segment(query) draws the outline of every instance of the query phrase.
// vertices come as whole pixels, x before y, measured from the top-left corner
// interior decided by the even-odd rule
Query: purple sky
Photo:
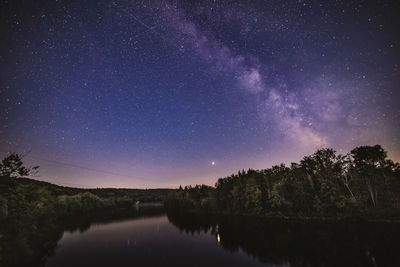
[[[214,184],[217,179],[247,168],[267,168],[274,164],[296,162],[319,148],[330,147],[341,153],[347,153],[356,146],[381,144],[395,162],[400,160],[400,96],[399,53],[400,35],[396,27],[400,22],[395,10],[399,5],[388,2],[341,1],[204,1],[197,3],[174,1],[46,1],[31,3],[13,1],[2,3],[1,34],[8,37],[0,44],[0,156],[11,150],[21,153],[29,152],[26,162],[41,165],[39,179],[63,185],[85,187],[138,187],[142,188],[171,187],[190,184]]]

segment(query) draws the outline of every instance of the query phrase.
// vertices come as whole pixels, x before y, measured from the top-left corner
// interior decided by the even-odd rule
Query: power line
[[[75,168],[78,168],[90,171],[117,176],[134,179],[135,180],[146,180],[144,179],[137,178],[127,175],[118,173],[102,170],[91,168],[86,167],[75,164],[63,162],[59,161],[51,160],[45,158],[34,156],[29,155],[25,155],[25,157],[27,157],[35,159],[44,161],[55,164],[62,165]],[[4,151],[0,151],[1,153],[5,153],[8,154],[9,152]]]
[[[124,177],[136,180],[147,180],[145,179],[141,179],[133,177],[128,175],[96,169],[78,165],[76,164],[69,163],[46,159],[41,157],[26,155],[26,157],[30,157],[31,158],[40,160],[55,164],[67,166],[75,168],[78,168],[90,171],[117,176]],[[128,16],[132,18],[137,22],[163,40],[170,45],[175,47],[178,48],[175,43],[172,42],[154,29],[156,27],[154,26],[152,27],[148,25],[141,20],[130,12],[127,11],[122,8],[115,3],[113,1],[112,5]],[[0,151],[0,153],[4,153],[8,154],[9,152],[4,151]],[[78,185],[81,186],[87,186],[85,185]]]

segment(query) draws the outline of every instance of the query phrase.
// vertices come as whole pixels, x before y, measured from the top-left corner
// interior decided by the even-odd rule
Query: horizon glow
[[[8,151],[30,154],[25,158],[28,164],[41,165],[38,179],[65,186],[86,187],[172,188],[192,184],[214,184],[219,177],[224,177],[243,169],[265,169],[275,164],[296,162],[320,148],[332,148],[343,155],[356,146],[381,144],[393,161],[400,161],[400,74],[400,34],[395,25],[400,24],[394,4],[359,1],[250,1],[206,1],[197,3],[189,1],[98,1],[94,2],[70,1],[21,2],[11,1],[2,3],[1,34],[5,37],[0,46],[0,157]]]

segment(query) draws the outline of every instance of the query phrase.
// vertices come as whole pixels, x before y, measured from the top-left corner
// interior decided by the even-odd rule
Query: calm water
[[[89,228],[80,230],[64,232],[52,256],[48,258],[45,264],[49,267],[62,266],[207,266],[400,266],[399,247],[400,241],[399,224],[340,224],[336,223],[324,224],[273,222],[259,219],[239,218],[207,218],[203,216],[168,215],[162,214],[149,217],[139,217],[112,222],[91,224]]]
[[[264,266],[255,259],[248,256],[243,252],[232,253],[223,249],[215,236],[207,232],[201,232],[194,234],[186,233],[170,223],[166,215],[154,217],[137,218],[119,222],[93,225],[86,231],[82,233],[78,231],[72,232],[65,232],[61,240],[54,256],[49,258],[46,265],[50,267],[63,266],[185,266],[222,266],[226,265],[235,266]]]

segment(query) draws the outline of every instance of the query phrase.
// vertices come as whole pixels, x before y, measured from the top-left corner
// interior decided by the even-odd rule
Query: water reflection
[[[275,221],[253,218],[227,217],[212,217],[169,213],[167,218],[182,231],[194,234],[204,232],[209,232],[216,237],[217,242],[226,250],[232,252],[244,251],[248,255],[257,259],[261,262],[266,264],[298,266],[400,266],[400,257],[398,252],[400,236],[400,224],[378,223],[332,222],[317,223],[307,222],[293,222]]]
[[[256,218],[225,217],[205,216],[176,213],[165,213],[161,207],[152,207],[147,210],[106,212],[66,219],[61,225],[43,225],[42,229],[37,229],[28,235],[10,235],[6,237],[7,251],[0,266],[75,266],[212,266],[400,266],[400,253],[398,253],[400,236],[400,224],[327,222],[323,223],[274,221]]]
[[[192,232],[180,229],[171,224],[166,215],[148,217],[139,217],[131,219],[103,224],[93,224],[86,232],[65,232],[53,256],[48,258],[46,267],[81,266],[185,266],[262,266],[263,264],[241,252],[232,254],[225,250],[216,242],[214,234],[210,231],[198,231]]]
[[[164,207],[146,207],[139,210],[123,210],[117,209],[64,218],[56,223],[52,221],[44,221],[37,227],[32,226],[29,222],[16,222],[18,226],[19,232],[9,231],[7,225],[1,227],[0,236],[0,266],[18,267],[25,266],[45,266],[47,258],[55,255],[59,245],[59,240],[62,239],[65,233],[73,233],[82,234],[89,230],[93,225],[100,224],[107,224],[113,222],[120,222],[128,219],[141,218],[145,218],[159,215],[164,213]]]

